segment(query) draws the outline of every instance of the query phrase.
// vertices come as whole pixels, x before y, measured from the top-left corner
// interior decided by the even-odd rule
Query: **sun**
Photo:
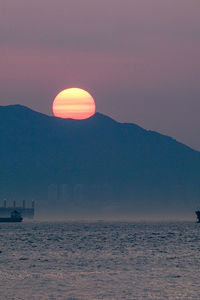
[[[89,118],[90,117],[95,114],[96,106],[93,97],[86,91],[82,89],[78,88],[70,88],[62,91],[56,96],[53,102],[52,108],[54,116],[61,118],[67,118],[80,120]]]

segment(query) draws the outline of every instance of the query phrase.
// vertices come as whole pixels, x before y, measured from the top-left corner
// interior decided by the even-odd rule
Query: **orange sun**
[[[68,118],[81,120],[82,119],[86,119],[94,115],[96,107],[95,104],[93,97],[86,91],[82,89],[76,88],[70,88],[62,91],[57,95],[53,102],[52,108],[54,116],[62,118]]]

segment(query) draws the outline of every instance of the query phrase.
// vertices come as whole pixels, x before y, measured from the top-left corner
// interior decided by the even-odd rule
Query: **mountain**
[[[200,153],[181,143],[167,136],[152,131],[146,130],[134,124],[120,123],[104,115],[97,113],[91,118],[84,120],[61,119],[39,113],[21,105],[11,105],[7,106],[0,106],[0,199],[5,197],[9,199],[36,198],[39,206],[51,206],[55,208],[68,209],[87,212],[92,209],[99,211],[114,213],[114,211],[127,213],[133,211],[144,212],[152,211],[156,213],[160,211],[186,211],[193,208],[200,199]]]

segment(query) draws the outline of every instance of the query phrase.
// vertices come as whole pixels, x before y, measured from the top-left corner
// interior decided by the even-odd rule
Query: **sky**
[[[0,105],[21,104],[46,114],[52,115],[51,107],[54,98],[61,90],[72,87],[78,87],[89,91],[95,99],[97,110],[121,122],[128,122],[135,123],[147,129],[154,130],[170,136],[190,146],[195,149],[200,150],[200,141],[199,136],[200,120],[199,116],[200,106],[200,0],[63,0],[0,0]]]

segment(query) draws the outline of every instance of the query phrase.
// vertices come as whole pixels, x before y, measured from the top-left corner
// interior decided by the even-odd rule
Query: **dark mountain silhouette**
[[[74,209],[84,207],[85,211],[91,207],[100,208],[104,207],[108,211],[117,210],[127,212],[135,209],[143,211],[175,210],[192,208],[199,198],[200,194],[199,186],[200,176],[200,153],[169,137],[155,132],[146,130],[134,124],[120,123],[104,115],[97,113],[91,118],[82,121],[66,119],[61,119],[39,113],[20,105],[12,105],[8,106],[0,106],[0,198],[6,197],[11,199],[32,198],[36,198],[40,204],[48,204],[48,190],[51,194],[51,187],[65,187],[67,196],[66,203]],[[57,206],[65,206],[65,200],[59,200],[59,189],[56,188],[56,195]]]

